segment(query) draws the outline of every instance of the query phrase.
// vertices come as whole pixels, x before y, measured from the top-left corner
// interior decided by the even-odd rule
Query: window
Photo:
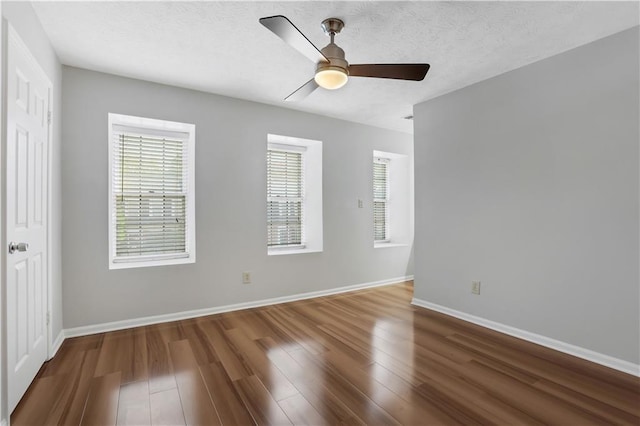
[[[322,143],[317,141],[269,134],[267,142],[267,195],[267,250],[269,255],[297,254],[322,251],[323,240],[322,221]]]
[[[389,242],[389,236],[389,174],[388,167],[390,160],[386,158],[375,157],[373,164],[373,192],[374,206],[373,210],[374,226],[374,242]]]
[[[411,244],[413,237],[413,171],[410,157],[405,154],[386,152],[374,150],[372,168],[372,187],[373,209],[372,215],[373,235],[373,248],[407,247]]]
[[[268,235],[268,247],[289,247],[293,246],[304,247],[304,237],[303,214],[304,210],[303,161],[304,149],[298,152],[290,150],[298,147],[290,146],[277,149],[273,147],[268,149],[267,156],[267,213]]]
[[[109,182],[109,237],[110,269],[178,264],[195,262],[194,161],[195,125],[115,114],[109,114],[109,163],[110,167]]]

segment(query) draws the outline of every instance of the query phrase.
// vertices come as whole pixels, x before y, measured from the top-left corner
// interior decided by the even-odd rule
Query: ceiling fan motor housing
[[[348,75],[348,63],[345,59],[345,55],[344,50],[334,43],[333,42],[321,49],[322,54],[330,61],[328,62],[322,61],[318,62],[316,72],[327,70],[335,70],[343,72]]]

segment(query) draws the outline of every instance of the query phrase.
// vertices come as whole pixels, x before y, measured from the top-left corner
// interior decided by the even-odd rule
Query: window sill
[[[123,269],[147,267],[164,266],[174,265],[195,263],[195,255],[192,253],[191,255],[160,258],[155,258],[135,260],[133,259],[126,261],[121,260],[117,261],[112,260],[109,265],[109,270]]]
[[[374,248],[383,248],[402,247],[407,247],[408,245],[409,244],[400,243],[382,242],[380,243],[374,243]]]
[[[322,249],[300,248],[288,248],[284,249],[268,249],[268,256],[290,255],[301,254],[322,252]]]

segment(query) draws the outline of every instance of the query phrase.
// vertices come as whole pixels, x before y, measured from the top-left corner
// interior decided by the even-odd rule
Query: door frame
[[[7,153],[8,103],[7,97],[8,81],[8,67],[9,49],[17,48],[21,50],[48,85],[47,109],[49,116],[47,126],[47,151],[46,158],[47,196],[45,204],[46,212],[46,230],[45,235],[46,259],[47,265],[45,273],[46,283],[46,306],[47,360],[53,356],[53,339],[51,315],[52,303],[52,204],[53,129],[53,92],[54,86],[51,79],[40,64],[18,32],[7,20],[0,16],[2,20],[2,56],[1,60],[2,68],[0,73],[3,96],[1,102],[0,160],[3,172],[0,177],[0,304],[0,308],[2,327],[0,331],[0,337],[2,353],[0,358],[2,361],[0,378],[2,378],[0,386],[7,386],[2,388],[0,406],[0,410],[8,422],[11,413],[2,411],[5,407],[8,411],[7,401],[8,395],[7,335],[6,316],[7,298],[6,300],[7,279],[6,270],[8,249],[6,214],[8,208],[6,180],[4,172],[8,163]]]
[[[7,426],[10,416],[8,412],[7,371],[6,358],[7,360],[6,345],[6,321],[4,301],[5,301],[6,287],[4,280],[5,260],[3,256],[0,256],[0,426]],[[6,57],[6,22],[2,14],[2,3],[0,0],[0,93],[5,95],[6,91],[5,77],[6,73],[5,69]],[[5,96],[0,96],[0,165],[4,165],[5,152],[6,148],[5,127],[4,123],[5,121],[6,101]],[[5,203],[4,198],[4,180],[3,173],[0,173],[0,243],[5,241],[3,224],[5,216],[4,207]]]

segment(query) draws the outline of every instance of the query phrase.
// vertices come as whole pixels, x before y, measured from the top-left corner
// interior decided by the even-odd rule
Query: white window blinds
[[[164,256],[179,257],[181,253],[187,256],[187,186],[188,167],[187,156],[188,136],[179,132],[139,131],[117,127],[112,133],[113,142],[112,156],[112,188],[114,212],[112,218],[115,222],[115,261],[124,261],[132,257]]]
[[[388,230],[388,190],[389,186],[388,177],[388,159],[375,158],[373,165],[373,190],[374,206],[373,210],[374,222],[374,241],[389,241]]]
[[[267,203],[268,247],[302,245],[304,236],[303,214],[304,208],[304,165],[303,152],[297,152],[274,149],[267,149]]]

